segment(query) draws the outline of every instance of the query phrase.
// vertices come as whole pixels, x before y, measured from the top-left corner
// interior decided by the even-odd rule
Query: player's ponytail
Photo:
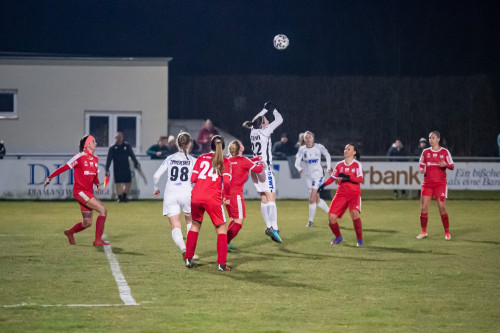
[[[211,148],[214,153],[211,160],[213,170],[217,175],[221,176],[224,170],[223,161],[224,157],[223,154],[223,150],[225,147],[225,145],[223,137],[219,135],[216,135],[212,137],[211,144]]]
[[[89,136],[90,135],[86,135],[80,139],[79,146],[79,152],[83,152],[83,149],[84,151],[86,141]]]
[[[360,161],[361,156],[359,148],[356,144],[352,143],[347,144],[351,146],[352,146],[354,151],[356,152],[355,157],[356,160],[359,161]]]
[[[188,155],[189,144],[190,144],[192,140],[190,134],[186,132],[180,132],[177,137],[176,143],[179,151],[183,151],[185,155],[187,159],[188,158],[187,153]]]
[[[240,151],[241,147],[239,140],[234,140],[229,144],[228,149],[231,156],[238,156]]]
[[[257,116],[251,121],[246,121],[241,125],[244,127],[250,129],[254,129],[259,128],[261,127],[263,122],[264,122],[264,116]]]

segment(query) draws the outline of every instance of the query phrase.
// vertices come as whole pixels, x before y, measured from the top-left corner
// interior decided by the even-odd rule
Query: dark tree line
[[[446,139],[449,148],[454,156],[497,156],[498,150],[496,139],[500,131],[500,115],[494,96],[492,77],[486,75],[435,77],[330,77],[310,76],[180,76],[170,86],[170,118],[211,118],[217,126],[241,139],[248,146],[248,130],[240,126],[245,120],[249,120],[259,111],[266,100],[275,101],[285,121],[272,138],[277,141],[282,132],[288,133],[291,140],[295,141],[299,133],[308,130],[315,133],[317,141],[322,143],[335,155],[341,155],[344,145],[349,142],[361,144],[363,155],[384,155],[391,144],[397,138],[401,139],[411,153],[418,144],[418,138],[427,137],[430,130],[439,130]]]

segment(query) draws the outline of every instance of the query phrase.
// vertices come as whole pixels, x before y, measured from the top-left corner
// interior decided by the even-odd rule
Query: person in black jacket
[[[273,144],[272,151],[273,159],[280,160],[286,160],[290,156],[294,156],[298,152],[297,151],[293,145],[289,142],[288,137],[286,133],[282,133],[281,136],[281,140]]]
[[[109,170],[112,160],[113,162],[113,169],[116,192],[118,196],[118,202],[128,202],[127,196],[130,194],[131,182],[131,172],[129,162],[129,157],[133,160],[135,169],[141,171],[140,165],[136,157],[130,144],[124,141],[124,137],[122,132],[117,132],[115,139],[117,140],[114,145],[109,148],[105,170],[105,176],[109,178]]]
[[[407,156],[407,154],[401,140],[397,139],[396,139],[389,149],[387,155],[389,157],[400,157]],[[405,160],[401,158],[390,158],[387,160],[392,161],[401,162]],[[398,199],[398,190],[394,189],[394,199]],[[401,190],[402,197],[405,198],[407,197],[406,192],[406,190]]]
[[[4,159],[3,158],[6,153],[5,144],[4,146],[4,141],[2,140],[0,140],[0,159]]]

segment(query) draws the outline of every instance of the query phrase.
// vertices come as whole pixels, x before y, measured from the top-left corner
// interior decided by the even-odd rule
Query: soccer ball
[[[289,40],[287,36],[283,34],[279,34],[275,36],[273,41],[274,47],[278,50],[284,50],[288,47],[289,43]]]

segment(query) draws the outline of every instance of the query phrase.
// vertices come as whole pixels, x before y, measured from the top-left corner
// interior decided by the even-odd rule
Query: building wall
[[[79,140],[85,133],[85,111],[95,110],[102,111],[142,111],[141,146],[138,153],[144,153],[151,143],[155,143],[160,135],[167,135],[168,123],[168,58],[152,61],[145,61],[129,59],[112,59],[108,60],[98,59],[75,60],[67,59],[46,60],[36,58],[17,62],[12,60],[4,61],[0,60],[0,89],[18,89],[18,119],[0,119],[0,139],[4,140],[8,153],[76,153]]]

